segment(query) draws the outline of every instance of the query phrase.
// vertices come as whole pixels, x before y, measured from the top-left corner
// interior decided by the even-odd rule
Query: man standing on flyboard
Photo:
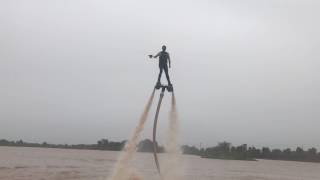
[[[172,88],[172,86],[169,75],[168,70],[168,65],[169,63],[169,68],[171,68],[171,64],[170,57],[168,52],[166,52],[166,47],[164,44],[162,47],[162,51],[161,51],[157,54],[155,56],[151,55],[149,55],[149,58],[155,58],[159,57],[159,69],[160,71],[158,76],[158,80],[156,86],[156,87],[160,88],[161,84],[161,78],[163,70],[165,71],[166,78],[168,82],[168,87]]]

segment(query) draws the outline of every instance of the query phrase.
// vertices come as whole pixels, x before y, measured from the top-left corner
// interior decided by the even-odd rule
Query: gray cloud
[[[320,104],[319,89],[319,45],[320,41],[319,1],[252,1],[145,1],[41,1],[0,1],[0,123],[0,138],[21,139],[32,141],[45,141],[61,143],[91,143],[103,137],[119,140],[127,138],[135,126],[155,82],[158,71],[157,62],[147,59],[147,54],[159,52],[162,44],[166,44],[171,55],[173,66],[170,72],[175,88],[181,123],[183,143],[213,145],[218,141],[225,140],[238,144],[243,143],[281,147],[302,145],[319,147],[319,110]],[[164,107],[160,122],[160,134],[165,132],[168,108]],[[151,137],[151,125],[147,126],[144,136]],[[168,105],[169,100],[165,99],[164,103]]]

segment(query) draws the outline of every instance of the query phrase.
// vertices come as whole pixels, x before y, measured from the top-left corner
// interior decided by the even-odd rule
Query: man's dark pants
[[[158,82],[160,82],[161,76],[164,69],[166,77],[166,78],[168,82],[169,85],[171,85],[171,83],[168,72],[168,66],[166,65],[159,65],[160,73],[159,71]]]

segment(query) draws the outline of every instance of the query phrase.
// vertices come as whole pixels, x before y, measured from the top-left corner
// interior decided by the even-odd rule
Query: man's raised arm
[[[158,53],[154,56],[152,55],[148,55],[150,59],[151,58],[158,58],[156,57],[160,56],[160,52]]]
[[[158,53],[154,56],[152,57],[154,58],[158,58],[156,57],[160,56],[160,52]]]

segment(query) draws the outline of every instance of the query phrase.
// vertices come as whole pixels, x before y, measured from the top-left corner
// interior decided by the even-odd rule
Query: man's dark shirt
[[[169,53],[165,51],[163,51],[159,52],[156,56],[159,56],[159,67],[162,67],[167,66],[168,59],[170,58]]]

